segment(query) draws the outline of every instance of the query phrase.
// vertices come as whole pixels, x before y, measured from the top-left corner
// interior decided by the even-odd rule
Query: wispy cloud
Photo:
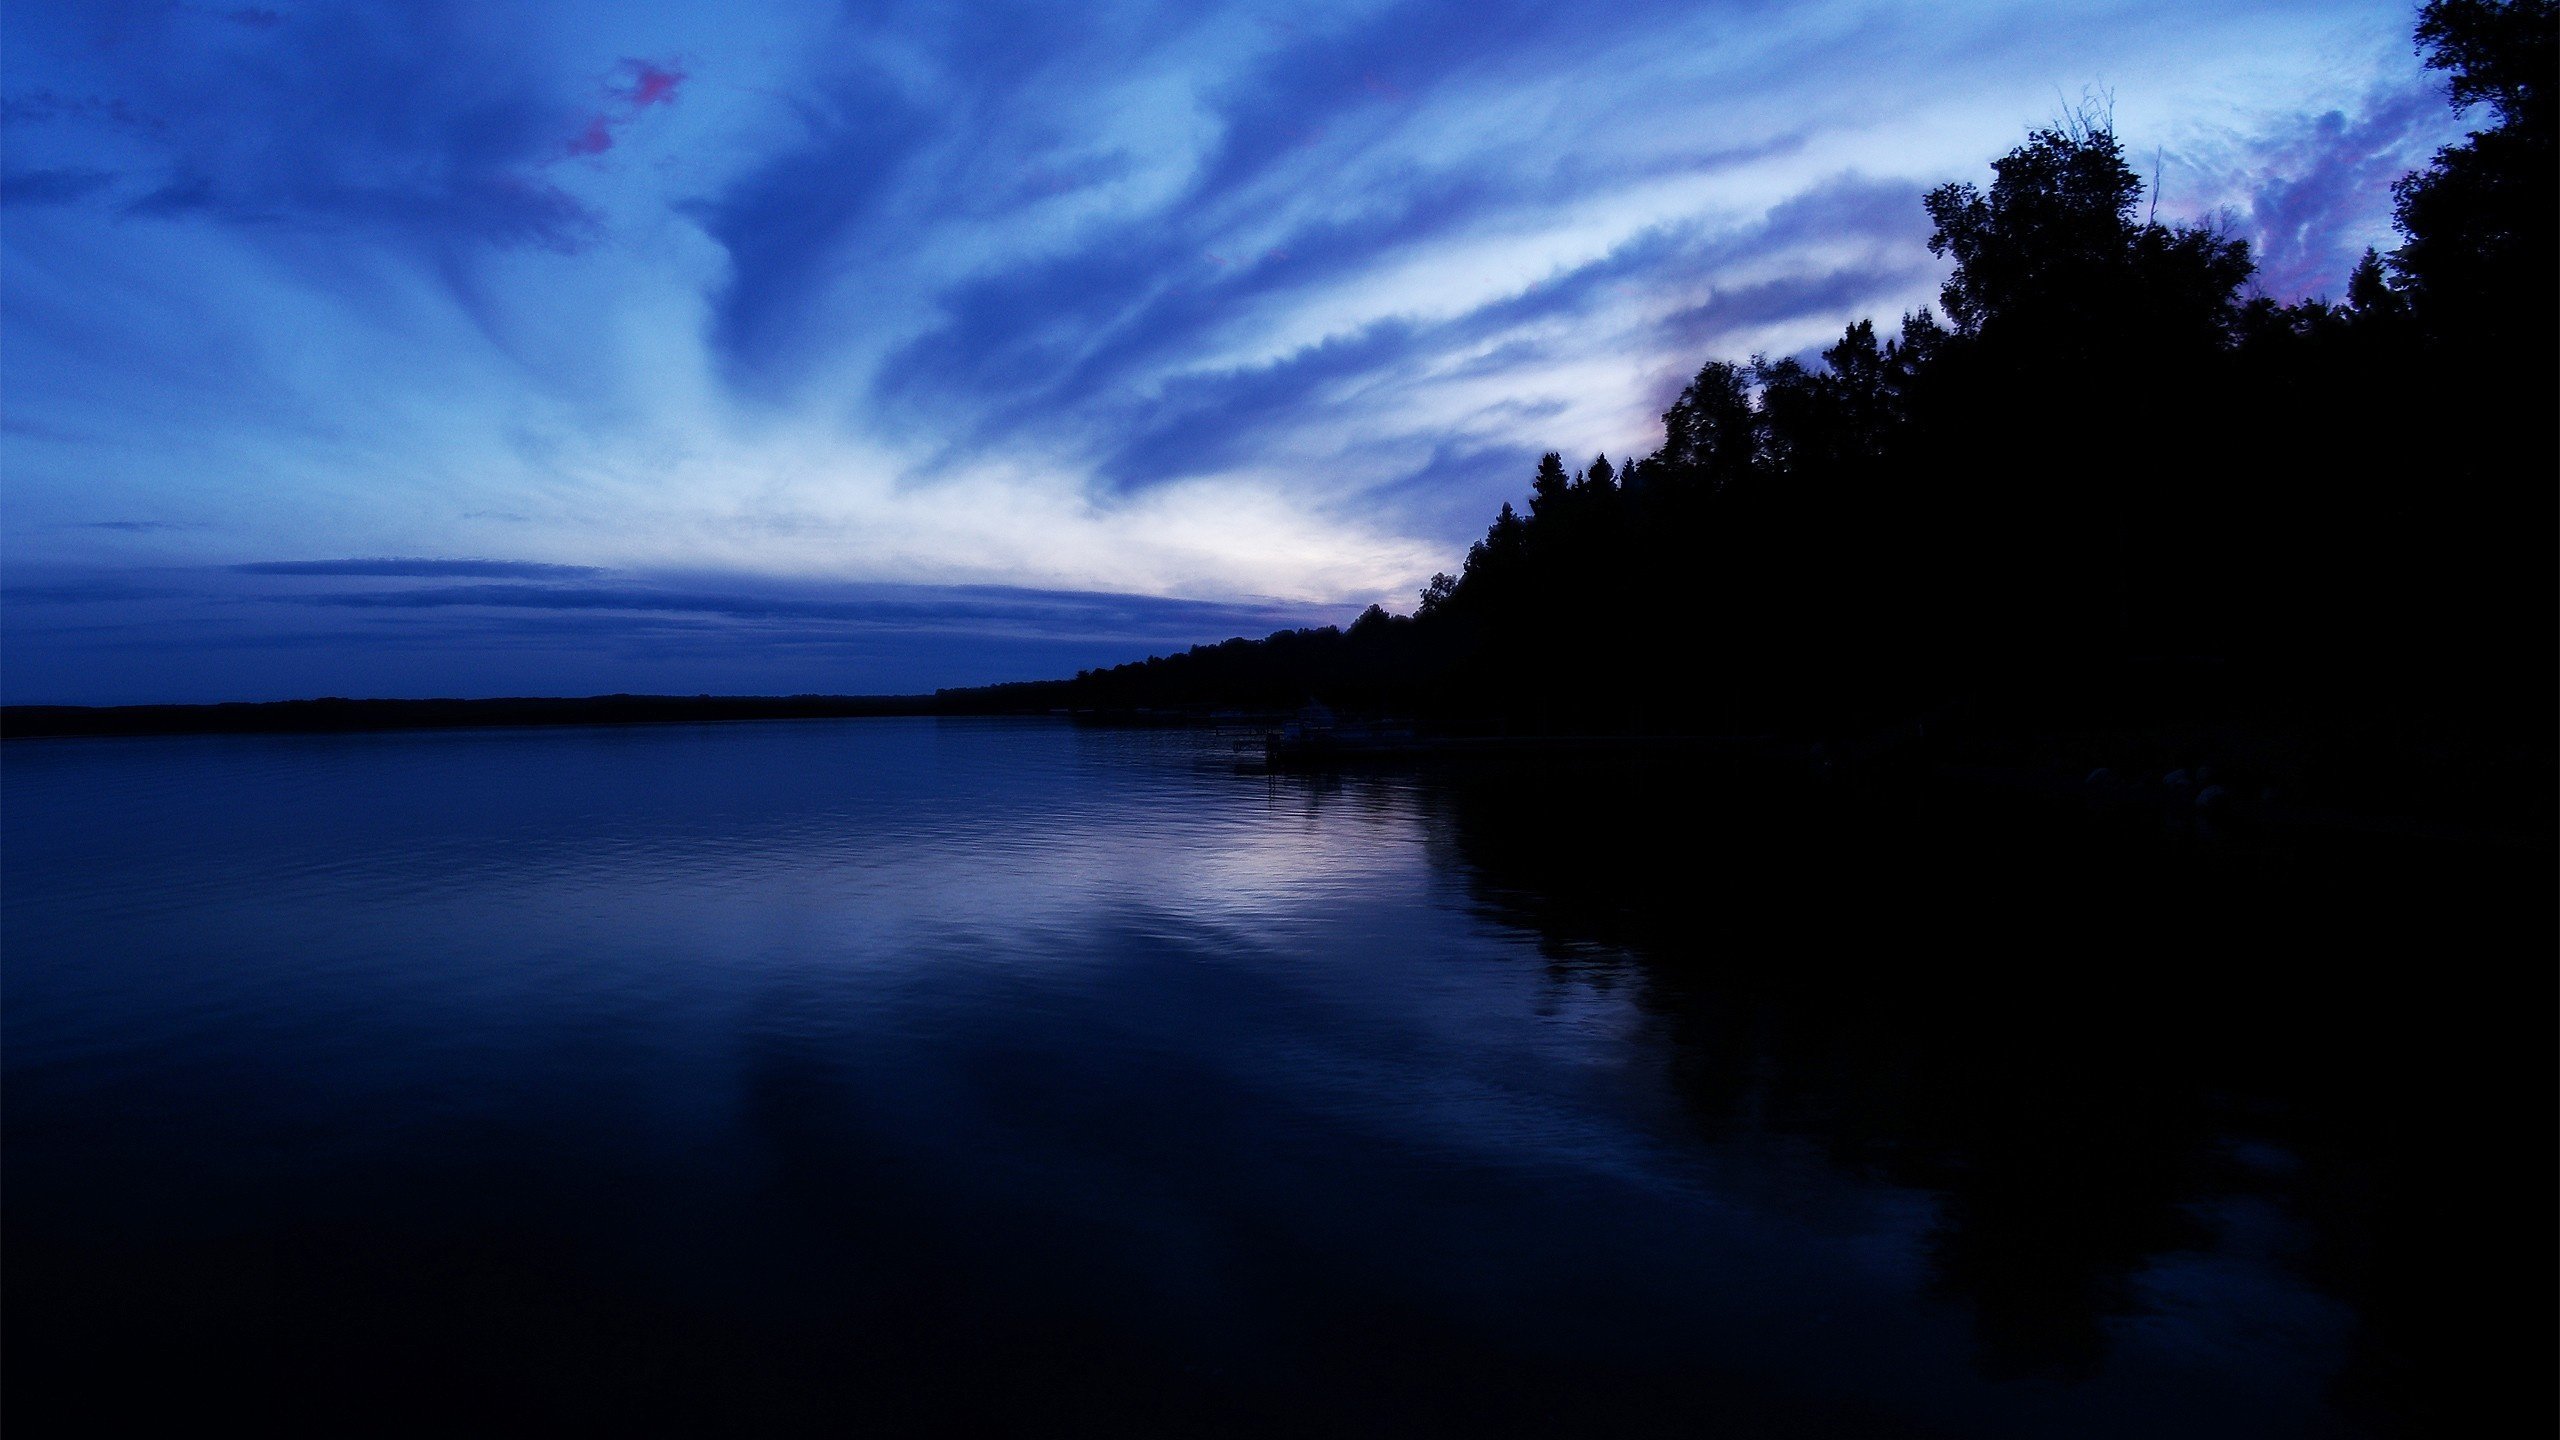
[[[619,64],[615,79],[606,85],[607,105],[590,113],[575,134],[566,142],[565,151],[570,156],[597,156],[612,148],[619,132],[652,106],[673,104],[687,75],[681,66],[626,58]]]
[[[359,558],[334,560],[246,562],[229,567],[237,573],[280,576],[343,577],[482,577],[559,578],[606,574],[600,567],[551,563],[476,559],[396,558]]]
[[[16,207],[27,207],[69,204],[89,198],[114,183],[116,176],[112,171],[76,168],[53,168],[0,173],[0,204]]]
[[[0,608],[0,642],[11,656],[0,696],[10,702],[275,699],[323,692],[386,695],[588,693],[609,690],[906,691],[1112,664],[1201,641],[1340,619],[1279,603],[1185,601],[1154,596],[996,586],[937,587],[775,582],[683,575],[472,580],[448,571],[401,578],[374,571],[320,574],[237,567],[214,570],[52,567],[32,577],[12,577]],[[467,580],[382,587],[384,578]]]
[[[7,111],[11,122],[43,124],[46,143],[78,146],[86,133],[106,132],[163,179],[124,210],[141,219],[201,215],[238,223],[378,231],[428,245],[474,242],[572,249],[595,238],[596,215],[538,172],[568,130],[575,101],[503,25],[445,7],[375,9],[317,8],[287,25],[283,13],[262,8],[104,6],[45,18],[26,39],[80,79],[78,84],[31,86]],[[616,121],[672,97],[681,73],[634,64],[611,111]]]
[[[1971,177],[2083,85],[2112,86],[2130,148],[2164,156],[2176,213],[2229,212],[2258,246],[2273,294],[2334,292],[2361,246],[2388,238],[2388,183],[2452,125],[2410,51],[2405,0],[2156,0],[2095,10],[1996,0],[1955,4],[1357,0],[1322,7],[832,4],[614,6],[576,1],[492,6],[13,5],[0,69],[9,225],[0,232],[0,458],[11,478],[8,565],[105,563],[148,543],[253,588],[200,603],[305,635],[321,613],[364,627],[598,626],[623,656],[699,626],[767,626],[779,646],[856,616],[790,612],[786,583],[901,583],[956,606],[959,585],[1151,594],[1213,632],[1222,605],[1344,615],[1450,565],[1540,450],[1642,449],[1670,392],[1709,354],[1802,353],[1862,313],[1888,321],[1936,289],[1918,197],[1939,180]],[[289,555],[472,556],[498,551],[547,559],[274,560]],[[187,531],[124,529],[98,516],[194,516]],[[147,623],[206,633],[174,597]]]
[[[2388,248],[2396,242],[2389,226],[2391,184],[2422,164],[2459,129],[2440,84],[2415,75],[2355,98],[2350,106],[2283,118],[2261,134],[2218,137],[2177,156],[2174,193],[2187,209],[2219,211],[2252,241],[2261,290],[2286,302],[2314,294],[2340,297],[2348,273],[2365,247]]]
[[[139,519],[116,519],[98,521],[76,522],[73,528],[78,528],[132,534],[142,534],[187,531],[202,527],[185,522]]]

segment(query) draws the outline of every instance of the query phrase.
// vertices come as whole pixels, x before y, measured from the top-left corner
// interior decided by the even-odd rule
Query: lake
[[[5,957],[6,1295],[11,1419],[77,1416],[89,1430],[161,1404],[288,1430],[689,1428],[1138,1433],[2260,1436],[2422,1433],[2443,1421],[2453,1377],[2505,1373],[2548,1412],[2552,897],[2547,853],[2218,834],[2026,797],[1801,790],[1693,766],[1533,760],[1446,774],[1238,774],[1219,734],[925,719],[299,737],[12,742],[0,757],[0,940]]]

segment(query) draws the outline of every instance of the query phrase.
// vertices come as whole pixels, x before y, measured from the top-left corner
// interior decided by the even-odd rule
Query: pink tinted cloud
[[[564,153],[571,157],[595,156],[612,149],[619,131],[652,106],[673,104],[688,74],[680,65],[625,58],[617,68],[618,80],[606,82],[608,105],[589,115],[581,131],[564,143]]]
[[[599,114],[590,118],[584,131],[567,142],[566,152],[573,156],[582,156],[600,154],[610,149],[615,142],[608,116]]]
[[[625,93],[635,112],[659,103],[673,103],[688,74],[678,65],[662,66],[646,61],[625,59],[621,67],[630,77],[629,88]]]

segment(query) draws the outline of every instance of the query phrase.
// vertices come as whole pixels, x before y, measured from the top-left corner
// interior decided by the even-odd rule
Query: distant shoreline
[[[616,694],[584,697],[513,697],[482,699],[365,699],[323,698],[291,701],[108,706],[0,705],[0,740],[217,734],[320,734],[439,729],[693,723],[757,720],[920,716],[993,712],[930,695],[886,696],[680,696]]]

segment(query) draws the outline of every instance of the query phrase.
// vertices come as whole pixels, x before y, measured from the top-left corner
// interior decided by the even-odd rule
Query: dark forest
[[[2104,114],[2067,115],[1993,163],[1989,186],[1949,183],[1926,196],[1933,252],[1953,263],[1937,310],[1854,323],[1813,363],[1791,357],[1708,360],[1664,414],[1661,445],[1643,457],[1543,458],[1521,509],[1507,504],[1454,572],[1435,576],[1409,617],[1373,607],[1350,624],[1207,646],[1059,681],[944,694],[946,704],[1108,712],[1332,707],[1470,732],[1859,735],[1944,712],[2010,731],[2205,723],[2250,729],[2273,770],[2394,774],[2439,792],[2549,787],[2545,751],[2554,720],[2555,314],[2554,6],[2438,0],[2423,9],[2416,44],[2480,128],[2395,185],[2398,248],[2364,256],[2339,299],[2283,304],[2253,294],[2249,247],[2213,227],[2148,218],[2145,186]]]

